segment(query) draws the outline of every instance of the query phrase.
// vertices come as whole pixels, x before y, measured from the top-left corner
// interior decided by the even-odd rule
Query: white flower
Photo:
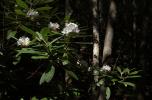
[[[32,9],[28,10],[28,11],[26,15],[28,17],[35,17],[39,15],[38,11],[33,10],[35,9]]]
[[[79,33],[80,30],[79,29],[77,24],[73,23],[68,23],[68,25],[67,23],[65,27],[62,31],[63,34],[67,34],[67,35],[72,32]]]
[[[88,71],[90,72],[91,71],[91,67],[88,67]]]
[[[59,29],[60,25],[58,23],[54,23],[50,22],[48,26],[50,28],[54,30]]]
[[[17,3],[16,5],[15,3],[15,7],[18,7]]]
[[[105,65],[99,70],[102,71],[111,71],[111,67],[109,65]]]
[[[79,59],[78,61],[77,59],[77,64],[80,65],[81,64]]]
[[[23,36],[19,38],[17,42],[18,47],[19,46],[26,47],[29,45],[30,41],[31,40],[27,37]]]

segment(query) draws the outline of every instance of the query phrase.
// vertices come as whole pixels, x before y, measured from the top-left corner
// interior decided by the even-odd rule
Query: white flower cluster
[[[39,15],[38,11],[34,10],[35,9],[32,9],[28,10],[28,11],[26,15],[28,17],[35,17]]]
[[[50,28],[54,30],[55,30],[59,29],[60,25],[58,23],[54,23],[50,22],[48,26]]]
[[[60,32],[67,35],[72,32],[79,33],[80,30],[79,29],[77,24],[73,23],[70,23],[66,24],[65,28],[63,28],[62,32]]]
[[[104,71],[111,71],[111,67],[108,65],[104,65],[100,70],[101,72]]]
[[[30,41],[31,40],[27,37],[23,36],[19,38],[17,42],[17,45],[23,47],[27,47],[29,45]]]

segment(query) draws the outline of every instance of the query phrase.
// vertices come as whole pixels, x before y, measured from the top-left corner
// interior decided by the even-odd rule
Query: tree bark
[[[93,39],[93,56],[92,60],[93,58],[92,65],[95,69],[98,68],[99,68],[99,29],[98,28],[99,24],[97,23],[99,23],[98,14],[98,0],[91,0],[92,8],[92,25]],[[97,98],[98,90],[97,90],[93,88],[92,89],[92,95],[91,100],[97,100]],[[95,83],[98,82],[98,75],[94,75],[94,81]],[[95,85],[95,84],[93,86],[97,87]]]
[[[112,44],[113,40],[114,30],[113,25],[116,18],[116,14],[117,12],[116,8],[116,4],[114,0],[111,0],[109,8],[109,16],[107,24],[106,33],[104,42],[103,53],[102,61],[103,65],[108,63],[110,57],[112,53]]]
[[[104,43],[103,51],[102,64],[105,65],[109,63],[110,57],[112,53],[112,45],[114,33],[114,30],[113,25],[116,18],[116,14],[117,12],[116,8],[116,4],[114,0],[111,0],[110,3],[109,9],[109,13],[107,25],[105,38]],[[105,96],[104,94],[103,94],[105,90],[103,85],[101,88],[100,86],[99,97],[98,95],[98,100],[104,100]]]
[[[92,0],[92,4],[93,4],[92,8],[93,18],[93,66],[98,67],[99,67],[99,37],[98,22],[99,22],[98,17],[98,12],[97,14],[98,9],[97,4],[98,6],[98,0]]]

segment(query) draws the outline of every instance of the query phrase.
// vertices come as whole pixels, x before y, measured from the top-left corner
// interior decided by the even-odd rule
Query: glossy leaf
[[[127,68],[125,68],[122,73],[122,74],[127,73],[129,73],[131,71]]]
[[[0,52],[0,55],[3,55],[3,52]]]
[[[130,73],[128,74],[130,75],[134,75],[139,73],[139,71],[134,71]]]
[[[37,37],[35,38],[39,41],[40,41],[44,40],[42,34],[38,32],[36,32]]]
[[[111,95],[111,91],[109,87],[106,87],[106,100],[109,100]]]
[[[104,84],[104,80],[102,79],[100,79],[98,83],[99,83],[100,86]]]
[[[43,73],[40,79],[39,85],[40,83],[40,85],[46,82],[47,83],[49,83],[52,79],[55,73],[55,67],[53,65],[50,70],[46,72]]]
[[[26,14],[24,12],[23,13],[21,9],[16,9],[15,11],[17,15],[21,15],[25,16]]]
[[[73,72],[68,70],[65,70],[68,75],[73,78],[77,80],[78,80],[78,79],[77,75]]]
[[[35,36],[35,32],[31,29],[23,25],[20,25],[20,28],[24,31],[32,35],[33,36]]]
[[[64,66],[69,64],[70,63],[69,60],[63,60],[62,63]]]
[[[37,55],[39,56],[32,56],[31,58],[36,60],[37,59],[48,59],[49,56],[45,55],[39,55],[41,56]]]
[[[13,61],[13,65],[17,65],[20,61],[21,60],[21,56],[20,56],[16,57],[17,58]]]
[[[16,31],[12,31],[10,29],[7,33],[7,39],[14,38],[16,34]]]
[[[48,37],[48,33],[50,33],[50,31],[48,27],[45,27],[41,29],[40,33],[42,34],[43,38],[45,38],[46,41]]]
[[[16,0],[17,5],[23,8],[28,8],[28,5],[22,0]]]
[[[30,99],[32,100],[38,100],[35,96]]]
[[[37,51],[31,48],[22,48],[21,50],[17,50],[18,52],[18,53],[22,54],[23,53],[36,54],[46,54],[46,52]]]
[[[125,87],[130,86],[135,87],[135,84],[130,82],[124,82],[120,81],[118,82],[124,84]]]
[[[127,76],[127,78],[138,78],[142,76],[139,75],[135,75],[131,76]]]
[[[118,72],[121,74],[122,72],[120,68],[121,67],[117,67]]]
[[[42,100],[49,100],[46,98],[41,98],[43,99],[39,99]]]

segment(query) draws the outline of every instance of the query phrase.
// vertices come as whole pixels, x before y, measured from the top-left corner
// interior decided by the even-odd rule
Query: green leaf
[[[24,98],[20,98],[20,100],[24,100]]]
[[[111,80],[113,83],[114,86],[115,84],[118,80],[119,79],[113,79]]]
[[[118,72],[121,74],[122,72],[120,68],[121,67],[117,67]]]
[[[46,81],[47,83],[51,81],[55,73],[55,68],[56,67],[52,66],[50,71],[46,74]]]
[[[66,16],[65,16],[64,20],[67,21],[71,20],[70,19],[70,16],[68,15]]]
[[[78,77],[77,76],[74,72],[67,70],[64,71],[71,77],[77,80],[78,80]]]
[[[102,79],[100,79],[99,82],[98,81],[96,85],[100,87],[100,86],[104,85],[104,80]]]
[[[27,10],[28,6],[24,1],[20,0],[16,0],[17,5],[23,8],[26,8]]]
[[[63,37],[65,36],[63,35],[54,39],[50,42],[49,41],[48,46],[51,45]]]
[[[56,45],[51,47],[55,50],[61,50],[62,49],[64,52],[63,48],[66,46],[63,44],[62,44],[58,46]],[[61,51],[61,52],[62,52],[63,51]]]
[[[62,63],[64,66],[69,64],[70,63],[69,60],[63,60]]]
[[[72,91],[73,91],[73,95],[76,96],[80,96],[80,90],[76,88],[73,88]]]
[[[109,87],[106,87],[106,100],[109,100],[111,95],[111,91]]]
[[[30,100],[39,100],[35,97],[36,96],[32,97],[32,99]]]
[[[21,9],[16,9],[15,12],[17,15],[21,15],[25,16],[26,14],[24,12],[23,13]]]
[[[64,53],[63,55],[63,59],[68,59],[68,53]]]
[[[48,83],[51,81],[55,73],[55,67],[53,65],[50,70],[48,72],[44,72],[41,77],[40,80],[39,84],[41,85],[42,84],[45,82]]]
[[[44,40],[42,34],[38,32],[36,32],[37,35],[36,40],[37,38],[39,42],[40,41]]]
[[[48,36],[47,36],[49,32],[50,34],[50,31],[48,27],[43,27],[45,28],[42,28],[40,32],[47,41]]]
[[[14,38],[15,38],[16,32],[17,31],[13,31],[9,30],[7,33],[7,39]]]
[[[118,81],[118,79],[113,79],[110,81],[114,82]]]
[[[3,52],[0,52],[0,55],[3,55]]]
[[[64,65],[66,65],[70,63],[68,59],[68,54],[66,53],[63,54],[62,63]]]
[[[47,98],[43,98],[40,100],[49,100]]]
[[[142,76],[139,75],[136,75],[132,76],[127,76],[127,78],[138,78]]]
[[[35,32],[31,29],[23,25],[18,26],[24,31],[30,34],[34,37],[35,36]]]
[[[122,74],[127,73],[129,73],[131,71],[127,68],[125,68],[122,73]]]
[[[52,9],[52,7],[39,7],[41,8],[36,8],[37,11],[41,11],[48,10]]]
[[[48,59],[50,57],[47,55],[38,56],[40,55],[36,56],[32,56],[31,58],[36,60],[39,59]]]
[[[130,73],[128,74],[130,75],[134,75],[139,73],[139,71],[134,71]]]
[[[43,55],[41,54],[46,54],[46,52],[37,51],[31,48],[22,48],[21,50],[17,50],[19,54],[25,53],[34,54],[38,54]]]
[[[46,77],[45,79],[46,73],[44,72],[41,77],[39,83],[40,85],[46,82]]]
[[[101,85],[105,84],[104,83],[104,80],[102,79],[99,80],[101,81],[97,82]]]
[[[50,36],[55,35],[61,35],[61,33],[60,32],[52,31],[51,31],[49,35],[52,35]]]
[[[48,27],[45,27],[41,29],[40,33],[44,35],[47,35],[50,31]]]
[[[20,56],[16,57],[17,58],[13,61],[13,65],[17,65],[20,61],[21,60],[21,56]]]
[[[135,87],[135,84],[130,82],[124,82],[120,81],[118,82],[124,84],[125,87],[130,86]]]

